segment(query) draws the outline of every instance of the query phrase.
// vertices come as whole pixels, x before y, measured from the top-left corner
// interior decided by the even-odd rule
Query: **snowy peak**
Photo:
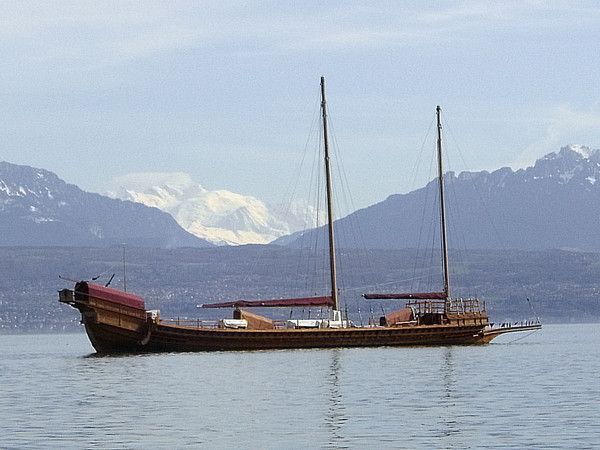
[[[136,173],[115,179],[112,191],[109,195],[125,200],[129,200],[158,208],[172,215],[181,226],[189,232],[201,238],[218,245],[236,245],[256,243],[263,244],[271,242],[279,237],[313,225],[305,210],[296,206],[283,215],[257,198],[223,190],[206,190],[186,173]]]
[[[4,162],[0,162],[0,211],[16,215],[29,222],[39,223],[52,222],[56,221],[60,210],[67,206],[68,198],[64,193],[73,187],[58,178],[54,173],[41,169]]]
[[[560,161],[571,162],[584,161],[600,162],[600,150],[592,149],[589,147],[577,144],[569,144],[569,145],[562,147],[559,152],[553,152],[546,155],[537,161],[536,164],[541,161]]]
[[[593,150],[586,146],[581,145],[577,144],[571,144],[561,148],[559,155],[566,158],[571,157],[574,155],[578,156],[580,158],[587,159],[591,159],[598,155],[598,150]]]
[[[41,169],[34,168],[27,166],[16,165],[5,162],[0,162],[0,172],[3,176],[0,180],[0,196],[7,198],[10,197],[25,197],[30,196],[42,198],[53,198],[52,189],[57,190],[66,184],[51,172]]]
[[[508,167],[504,167],[491,172],[486,171],[476,172],[463,172],[457,175],[450,171],[446,176],[448,180],[460,183],[476,183],[489,189],[502,189],[509,185],[525,183],[547,183],[560,185],[573,184],[590,187],[596,184],[596,180],[600,180],[600,151],[581,145],[572,144],[563,147],[557,152],[552,152],[537,160],[533,166],[515,171]]]
[[[553,180],[557,183],[562,184],[572,183],[594,185],[597,179],[600,179],[600,151],[581,145],[572,144],[561,148],[558,153],[553,152],[536,161],[534,166],[526,169],[525,172],[530,179],[535,180]]]
[[[143,173],[135,173],[116,178],[113,182],[113,191],[108,195],[112,197],[129,200],[140,203],[163,210],[167,210],[176,207],[180,198],[188,198],[206,192],[199,184],[194,183],[188,174],[178,172],[172,173],[147,172]]]

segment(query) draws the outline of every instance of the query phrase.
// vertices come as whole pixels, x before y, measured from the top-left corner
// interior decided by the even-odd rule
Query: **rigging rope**
[[[343,163],[334,126],[334,122],[330,119],[329,124],[330,133],[334,158],[335,166],[339,175],[340,181],[339,185],[341,190],[336,183],[335,189],[336,193],[341,192],[341,196],[336,195],[336,199],[341,199],[338,209],[338,217],[345,216],[345,227],[337,227],[336,231],[339,237],[340,249],[345,242],[348,248],[354,247],[356,251],[348,250],[346,254],[340,253],[339,264],[341,276],[340,278],[341,290],[348,292],[346,285],[347,281],[342,267],[346,267],[346,258],[351,259],[360,260],[360,264],[355,264],[355,267],[362,267],[366,269],[359,272],[363,282],[365,281],[365,272],[374,274],[373,266],[370,255],[366,250],[366,246],[364,236],[361,229],[351,214],[357,210],[350,188],[347,172]],[[343,299],[347,305],[347,299]]]
[[[428,275],[422,275],[424,276],[417,277],[413,277],[401,280],[397,280],[389,282],[383,283],[379,283],[367,285],[364,285],[352,288],[347,288],[344,290],[349,291],[359,291],[363,290],[367,288],[379,288],[379,287],[392,285],[399,284],[405,282],[410,281],[416,278],[424,278]]]
[[[540,329],[536,330],[533,330],[530,332],[526,334],[508,342],[503,345],[509,345],[529,337],[540,330]]]

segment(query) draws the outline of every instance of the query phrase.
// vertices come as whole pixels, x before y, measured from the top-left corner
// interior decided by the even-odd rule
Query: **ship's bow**
[[[75,308],[80,311],[87,335],[96,351],[100,353],[117,353],[138,351],[143,348],[145,340],[150,332],[151,321],[148,316],[143,299],[136,295],[95,284],[83,281],[76,283],[74,290],[64,289],[59,292],[59,301]]]

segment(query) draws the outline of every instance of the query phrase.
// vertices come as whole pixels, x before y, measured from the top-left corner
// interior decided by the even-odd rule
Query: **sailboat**
[[[444,277],[444,289],[439,292],[413,293],[369,293],[362,296],[367,299],[406,299],[405,307],[380,318],[379,324],[357,325],[342,315],[337,284],[332,185],[329,152],[327,106],[325,94],[325,80],[321,76],[321,115],[323,126],[324,163],[327,203],[330,291],[323,296],[251,301],[245,300],[202,305],[207,308],[234,308],[232,317],[214,321],[195,320],[187,321],[161,319],[159,310],[148,310],[141,296],[86,281],[76,282],[73,289],[64,289],[59,292],[59,301],[79,310],[87,334],[97,353],[197,351],[280,349],[335,347],[357,347],[485,344],[500,334],[517,331],[531,331],[541,328],[539,322],[495,328],[491,326],[484,304],[477,299],[451,299],[450,294],[442,159],[441,108],[437,106],[437,149],[441,228]],[[325,318],[278,321],[248,311],[255,307],[312,307],[326,307],[330,314]]]

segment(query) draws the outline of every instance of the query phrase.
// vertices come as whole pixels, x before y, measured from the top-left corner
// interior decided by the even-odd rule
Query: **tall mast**
[[[449,288],[449,273],[448,260],[447,233],[445,215],[444,182],[442,160],[442,136],[441,113],[441,109],[438,105],[436,109],[437,123],[437,148],[438,170],[439,189],[440,201],[441,236],[441,242],[443,258],[444,284],[444,292],[448,299],[450,295]]]
[[[329,151],[328,140],[327,115],[326,109],[325,86],[325,79],[321,76],[321,105],[323,125],[324,153],[326,182],[327,211],[328,217],[329,253],[330,265],[331,289],[331,294],[334,305],[334,310],[339,311],[339,304],[337,284],[336,264],[335,253],[333,205],[332,190],[332,186]]]

